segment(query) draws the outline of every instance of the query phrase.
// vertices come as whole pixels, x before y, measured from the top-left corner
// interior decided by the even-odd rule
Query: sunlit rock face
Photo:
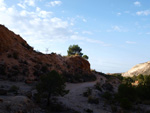
[[[135,75],[136,76],[140,74],[146,75],[150,75],[150,61],[144,63],[138,64],[133,67],[128,71],[124,73],[122,73],[122,76],[127,77],[131,77]]]

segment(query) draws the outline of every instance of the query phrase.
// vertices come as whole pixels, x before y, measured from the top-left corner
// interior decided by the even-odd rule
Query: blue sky
[[[150,56],[149,52],[150,48],[150,0],[84,0],[12,0],[0,0],[0,23],[12,30],[16,33],[21,35],[34,49],[45,53],[48,47],[48,53],[54,52],[58,53],[62,55],[67,55],[67,50],[69,45],[78,44],[82,49],[84,54],[87,54],[89,57],[89,61],[91,64],[91,68],[101,72],[109,73],[113,73],[124,72],[128,70],[135,65],[139,63],[146,62],[150,60]]]

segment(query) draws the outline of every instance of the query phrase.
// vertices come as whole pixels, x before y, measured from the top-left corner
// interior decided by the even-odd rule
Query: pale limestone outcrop
[[[127,77],[131,77],[135,75],[136,76],[140,74],[146,75],[150,75],[150,61],[144,63],[138,64],[133,67],[128,71],[124,73],[122,73],[122,76]]]

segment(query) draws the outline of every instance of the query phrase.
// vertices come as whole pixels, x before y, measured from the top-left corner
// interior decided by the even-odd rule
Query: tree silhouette
[[[56,96],[59,95],[63,96],[69,92],[66,90],[65,89],[65,83],[61,75],[59,74],[55,71],[52,71],[46,75],[41,76],[40,82],[37,84],[36,88],[38,92],[38,93],[40,96],[45,95],[46,95],[47,99],[47,105],[51,104],[50,103],[51,96],[54,95]]]
[[[78,55],[82,57],[83,53],[81,51],[83,50],[77,45],[70,45],[67,52],[68,52],[68,56],[74,55]]]

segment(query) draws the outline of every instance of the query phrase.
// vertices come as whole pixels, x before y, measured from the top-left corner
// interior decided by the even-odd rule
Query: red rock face
[[[50,54],[45,54],[39,53],[34,51],[32,47],[28,45],[26,41],[22,39],[19,35],[17,35],[11,31],[6,28],[5,26],[1,25],[0,26],[0,73],[0,78],[7,79],[15,79],[20,80],[29,79],[33,80],[37,78],[43,74],[49,72],[47,71],[55,70],[61,74],[66,73],[70,75],[84,75],[91,74],[90,67],[90,63],[86,60],[78,56],[64,57],[61,56],[54,53]]]
[[[73,57],[68,57],[67,59],[67,63],[70,64],[71,64],[72,68],[72,70],[75,74],[76,72],[80,73],[80,70],[83,71],[87,72],[85,73],[90,73],[90,63],[86,60],[82,58],[79,56],[71,56]]]
[[[13,49],[20,49],[18,47],[22,45],[20,44],[27,44],[25,40],[23,40],[20,36],[15,34],[11,31],[6,28],[5,26],[1,25],[0,26],[0,52],[10,51],[8,50]]]

